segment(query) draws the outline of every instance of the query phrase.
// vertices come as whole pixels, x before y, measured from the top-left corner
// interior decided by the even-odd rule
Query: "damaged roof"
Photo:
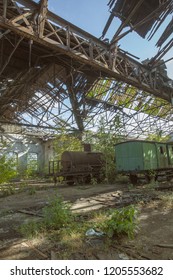
[[[40,29],[40,17],[45,14],[36,1],[29,0],[7,1],[0,0],[0,14],[5,16],[0,16],[0,47],[1,51],[0,60],[0,122],[2,129],[4,124],[22,124],[26,127],[45,129],[60,129],[64,127],[71,131],[89,129],[99,123],[100,116],[104,116],[105,122],[121,118],[122,125],[117,133],[127,134],[131,132],[138,134],[148,133],[148,127],[159,129],[161,125],[168,134],[172,128],[172,111],[171,100],[173,89],[168,83],[172,83],[157,66],[152,72],[148,65],[141,65],[120,50],[117,51],[116,60],[113,59],[111,46],[105,43],[49,11],[44,17],[44,28]],[[137,3],[142,1],[116,1],[120,3]],[[143,86],[143,88],[137,88],[135,84]],[[143,26],[142,33],[147,32]],[[149,86],[151,92],[146,93]],[[134,85],[128,82],[134,80]],[[115,1],[111,1],[112,5],[115,5]],[[119,6],[120,11],[125,8]],[[47,3],[43,0],[39,3]]]
[[[113,39],[115,39],[121,32],[123,28],[128,27],[132,30],[136,31],[144,39],[150,31],[149,40],[155,33],[164,21],[166,17],[172,13],[173,9],[173,1],[171,0],[127,0],[110,0],[108,4],[111,14],[106,24],[105,28],[103,32],[103,37],[104,37],[114,17],[118,17],[121,21],[121,25],[116,32]],[[165,40],[168,38],[165,36]]]

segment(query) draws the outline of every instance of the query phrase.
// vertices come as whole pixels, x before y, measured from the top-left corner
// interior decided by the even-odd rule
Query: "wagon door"
[[[173,144],[168,144],[167,146],[169,158],[169,163],[170,167],[173,167]]]
[[[144,170],[152,170],[157,169],[158,165],[157,167],[157,153],[155,143],[145,142],[143,144],[143,152],[144,166]]]
[[[160,169],[164,168],[168,168],[169,167],[168,162],[168,158],[167,153],[166,144],[162,143],[158,143],[156,144],[157,146],[158,165],[159,170]]]

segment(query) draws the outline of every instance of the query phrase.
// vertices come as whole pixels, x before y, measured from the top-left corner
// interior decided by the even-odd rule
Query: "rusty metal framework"
[[[83,131],[97,126],[101,118],[105,120],[105,123],[109,123],[118,118],[121,124],[117,133],[135,137],[147,134],[157,130],[167,134],[172,132],[172,97],[173,92],[172,81],[161,70],[160,62],[153,67],[138,62],[130,55],[119,48],[116,43],[108,44],[77,27],[49,11],[47,0],[36,1],[26,0],[0,0],[0,120],[0,124],[16,124],[35,128],[57,130],[63,127],[72,131]]]
[[[122,20],[120,25],[116,31],[111,41],[111,44],[115,44],[117,42],[129,33],[133,31],[137,32],[144,39],[148,34],[148,40],[151,40],[158,30],[163,24],[168,17],[172,14],[173,10],[173,1],[171,0],[123,0],[125,1],[117,0],[109,0],[108,4],[110,11],[110,15],[108,20],[103,31],[102,36],[103,37],[105,36],[115,16]],[[163,33],[159,39],[156,45],[160,48],[158,52],[155,56],[150,62],[150,66],[154,66],[155,63],[160,59],[172,48],[173,44],[173,39],[170,39],[169,42],[165,42],[172,34],[172,25],[173,21],[171,17],[171,19]],[[165,43],[165,46],[162,45]]]

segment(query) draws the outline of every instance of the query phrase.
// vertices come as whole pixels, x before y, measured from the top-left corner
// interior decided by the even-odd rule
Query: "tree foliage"
[[[14,178],[17,174],[16,168],[15,170],[16,165],[15,161],[12,160],[14,159],[6,159],[8,158],[4,155],[0,155],[0,184],[10,181],[10,179]]]
[[[169,135],[165,136],[164,136],[162,131],[160,130],[159,130],[155,133],[147,135],[149,136],[145,139],[148,140],[160,142],[166,142],[170,140],[170,136]]]
[[[77,136],[70,134],[68,134],[63,130],[60,135],[58,135],[54,141],[54,146],[55,156],[58,161],[61,157],[61,154],[65,151],[82,151],[83,149],[82,142]]]
[[[119,142],[120,140],[120,136],[116,134],[117,128],[119,129],[121,125],[120,119],[117,117],[110,123],[106,125],[105,126],[105,122],[103,118],[100,119],[100,121],[97,132],[93,133],[89,132],[86,138],[87,141],[93,144],[92,146],[94,151],[99,151],[103,153],[105,164],[103,172],[104,172],[106,179],[107,182],[112,183],[115,181],[116,176],[115,155],[115,144]]]

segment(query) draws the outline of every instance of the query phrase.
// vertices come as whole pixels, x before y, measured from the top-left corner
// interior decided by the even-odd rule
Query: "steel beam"
[[[171,102],[173,92],[172,88],[163,83],[162,77],[157,73],[157,69],[153,70],[141,64],[123,52],[118,48],[105,43],[66,21],[49,12],[44,14],[44,23],[42,26],[39,38],[33,29],[32,20],[36,12],[30,7],[35,7],[39,8],[39,5],[30,0],[20,0],[19,2],[28,6],[31,10],[25,14],[19,15],[14,18],[6,20],[2,17],[0,17],[0,27],[6,30],[8,29],[24,37],[32,40],[40,45],[47,47],[55,53],[59,53],[63,54],[71,59],[72,58],[81,63],[90,65],[98,70],[102,71],[103,75],[117,79],[118,81],[122,81],[155,95],[168,101]]]

